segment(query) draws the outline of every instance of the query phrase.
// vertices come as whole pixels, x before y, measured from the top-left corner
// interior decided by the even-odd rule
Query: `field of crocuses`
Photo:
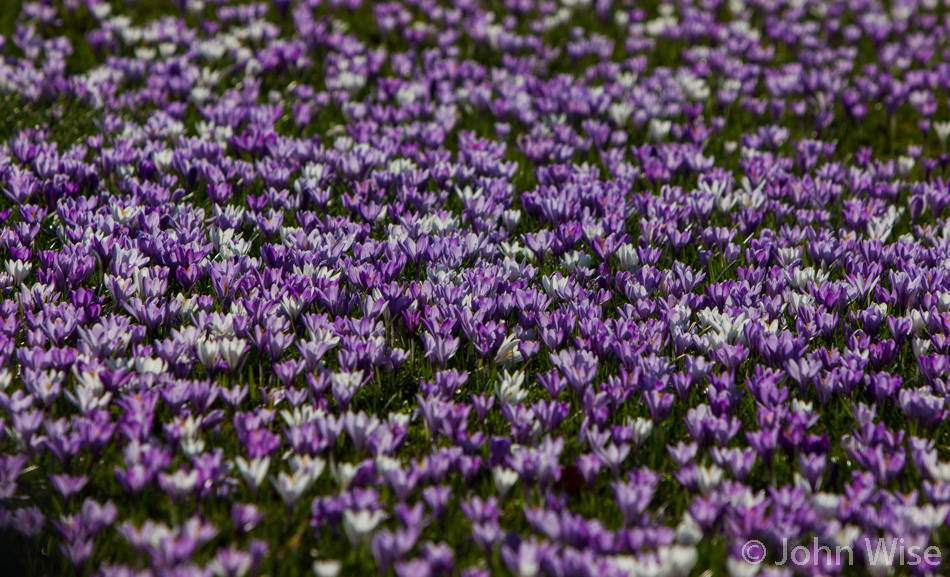
[[[212,0],[0,0],[0,575],[20,576],[149,577],[463,576],[644,577],[950,575],[950,171],[950,2],[930,0],[274,0],[267,2]]]

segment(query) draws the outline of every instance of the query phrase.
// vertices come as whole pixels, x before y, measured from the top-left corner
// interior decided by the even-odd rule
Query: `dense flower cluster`
[[[275,0],[263,3],[69,0],[9,3],[0,42],[0,260],[0,530],[7,547],[27,552],[21,572],[122,577],[298,575],[631,576],[884,574],[891,570],[858,545],[868,540],[923,549],[950,545],[950,424],[950,232],[947,163],[950,21],[936,0],[674,0],[641,4],[625,0]],[[899,572],[923,575],[947,571],[939,555],[892,561]],[[804,548],[787,563],[780,552],[790,544]],[[835,555],[835,546],[853,547],[854,557]]]

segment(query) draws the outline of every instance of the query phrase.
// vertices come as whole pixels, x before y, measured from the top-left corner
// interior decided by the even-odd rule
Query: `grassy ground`
[[[344,574],[363,575],[374,569],[365,551],[354,551],[340,534],[327,531],[315,538],[309,529],[311,498],[335,492],[336,483],[325,474],[296,509],[284,512],[274,489],[266,484],[256,496],[241,488],[240,499],[270,504],[264,526],[256,536],[271,544],[272,554],[264,569],[269,575],[306,575],[314,556],[344,560]],[[872,147],[877,158],[892,159],[906,153],[906,143],[920,143],[926,156],[937,149],[936,137],[920,135],[914,114],[906,110],[891,119],[883,108],[874,108],[859,126],[837,107],[834,122],[820,134],[812,130],[812,118],[783,123],[792,130],[789,141],[811,138],[838,141],[835,158],[847,162],[861,146]],[[24,128],[44,127],[63,150],[96,133],[104,112],[75,101],[29,101],[14,93],[0,95],[0,141],[5,141]],[[355,398],[354,409],[380,415],[417,409],[418,383],[433,376],[429,363],[418,354],[420,347],[404,329],[393,326],[390,342],[417,353],[398,373],[380,375]],[[664,474],[653,510],[657,518],[678,519],[688,507],[690,494],[671,477],[675,469],[663,447],[688,438],[683,423],[687,408],[701,403],[705,393],[695,390],[689,402],[677,404],[671,417],[652,435],[638,462]],[[174,503],[157,491],[131,503],[120,503],[120,518],[140,523],[151,517],[178,522],[194,513],[216,521],[222,531],[207,550],[237,540],[226,521],[231,503],[224,501]],[[829,456],[832,468],[825,490],[840,492],[854,468],[838,441],[854,425],[846,402],[835,398],[811,433],[827,435],[832,442]],[[11,574],[69,574],[51,539],[38,543],[30,558],[19,557],[22,541],[9,537],[0,542],[0,559],[12,559]],[[463,567],[478,562],[483,554],[466,538],[470,527],[458,507],[450,507],[444,520],[425,529],[420,540],[446,541],[456,546],[456,561]],[[598,519],[611,530],[621,526],[621,515],[612,498],[609,479],[602,477],[592,490],[568,494],[569,509]],[[740,173],[738,154],[727,154],[725,144],[768,122],[734,106],[725,112],[726,131],[707,148],[715,152],[718,166]],[[84,73],[103,61],[89,47],[83,35],[91,23],[89,15],[81,12],[64,18],[58,33],[70,39],[74,48],[66,69],[71,73]],[[91,495],[103,500],[122,493],[110,464],[121,458],[113,444],[99,463],[81,465],[84,473],[91,475]],[[480,367],[472,347],[461,349],[451,365],[473,371],[463,394],[490,393],[498,372]],[[789,456],[779,453],[770,472],[759,462],[748,483],[755,491],[790,482],[796,466]],[[323,54],[310,54],[316,65],[302,77],[287,73],[268,76],[261,92],[284,91],[294,82],[321,86]],[[176,12],[171,1],[144,1],[112,4],[131,16],[134,23],[145,23]],[[505,507],[501,525],[510,532],[529,532],[521,508],[541,504],[535,494],[523,496],[516,491]],[[350,31],[369,44],[383,42],[366,4],[348,17]],[[557,433],[568,440],[561,463],[570,462],[581,450],[576,440],[580,425],[578,399],[571,397],[571,416]],[[519,194],[536,188],[535,170],[516,147],[512,136],[507,152],[508,160],[520,163],[515,182]],[[25,474],[20,485],[51,511],[61,505],[52,497],[44,474]],[[725,543],[717,538],[701,542],[697,575],[706,567],[721,568],[725,560]],[[679,65],[687,43],[663,43],[649,56],[650,68]],[[626,58],[621,28],[589,16],[572,23],[617,39],[616,58]],[[331,104],[304,129],[305,135],[324,135],[330,127],[344,123],[342,112]],[[414,426],[401,457],[418,459],[431,451],[433,444],[420,426]],[[461,130],[473,130],[482,135],[494,135],[494,122],[486,115],[463,113],[459,120]],[[456,477],[449,482],[456,496],[472,490],[483,496],[494,492],[491,476],[480,475],[472,487]],[[905,387],[921,382],[914,359],[906,349],[891,372],[905,376]],[[10,0],[0,11],[0,33],[8,36],[13,32],[21,6],[20,0]],[[99,544],[98,559],[128,559],[128,547],[118,539]],[[710,278],[720,281],[737,280],[736,267],[717,260],[709,265]],[[261,368],[268,361],[252,352],[247,359],[246,383],[260,384]],[[214,440],[229,459],[241,453],[237,438],[227,430]],[[898,407],[889,405],[881,420],[892,430],[910,429]],[[485,424],[485,434],[508,435],[508,423],[496,410]],[[746,431],[755,423],[755,404],[747,395],[738,413]],[[563,55],[551,64],[550,75],[575,72],[580,67]],[[950,425],[945,424],[932,434],[944,458],[950,445]],[[626,417],[649,416],[644,405],[632,402],[615,416],[619,423]],[[530,374],[541,374],[552,369],[545,351],[527,365]],[[796,47],[778,47],[777,61],[792,62],[796,57]],[[58,463],[47,454],[37,463],[40,471],[55,472]],[[830,207],[832,229],[843,227],[840,204]],[[525,214],[517,232],[537,231],[538,223]],[[893,238],[912,231],[910,219],[906,217],[894,228]],[[688,190],[696,185],[694,176],[680,176],[672,183]],[[748,361],[737,371],[736,382],[742,384],[755,365]],[[126,112],[144,121],[155,111],[146,106]],[[597,381],[616,373],[617,366],[602,362]],[[277,126],[288,135],[298,135],[288,115]],[[271,17],[289,34],[293,24],[272,10]],[[681,258],[699,268],[697,251],[689,247]],[[867,46],[860,46],[859,66],[875,58]],[[191,109],[186,131],[193,134],[198,115]],[[921,479],[905,478],[901,490],[917,488]],[[497,554],[489,562],[493,573],[504,571]],[[347,440],[340,454],[355,458],[357,453]],[[478,48],[461,43],[462,51],[480,59]],[[612,312],[623,303],[616,296],[603,309]],[[639,215],[629,221],[628,231],[636,237]],[[41,236],[54,248],[58,242],[50,230]],[[845,337],[839,333],[829,345],[842,349]],[[209,280],[197,285],[196,292],[211,293]],[[583,160],[604,168],[602,160],[593,154]],[[711,224],[730,227],[733,223],[722,216]],[[644,142],[643,134],[631,134],[631,145]],[[950,535],[945,527],[937,537],[945,545]],[[652,1],[642,6],[653,16],[657,7]],[[242,194],[258,194],[262,185],[258,183]],[[552,274],[556,268],[549,264],[540,267],[543,274]],[[706,106],[706,121],[712,121],[714,106]],[[673,255],[664,255],[663,268],[671,266]],[[776,228],[778,224],[770,216],[763,226]],[[549,46],[564,40],[555,35],[548,39]],[[237,84],[239,78],[225,78],[225,86]],[[820,406],[813,389],[807,399]],[[393,501],[387,489],[381,489],[384,500]],[[513,125],[512,135],[529,128]],[[844,276],[841,270],[833,272],[832,281]],[[401,49],[399,40],[392,40],[391,49]],[[257,239],[253,251],[259,250],[264,239]],[[918,166],[912,176],[922,177],[922,168]],[[0,208],[13,206],[3,197]],[[545,397],[537,390],[530,401]],[[160,411],[157,423],[170,416]],[[339,206],[331,210],[346,214]]]

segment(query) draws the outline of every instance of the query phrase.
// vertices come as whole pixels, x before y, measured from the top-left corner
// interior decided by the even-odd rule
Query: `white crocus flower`
[[[186,473],[184,470],[179,470],[172,474],[161,473],[161,478],[168,490],[172,493],[174,497],[179,499],[188,496],[194,489],[198,480],[198,471],[194,469]]]
[[[510,405],[516,405],[522,403],[527,397],[529,393],[522,388],[525,377],[524,371],[520,371],[510,374],[506,371],[500,376],[495,388],[496,394],[501,402]]]
[[[314,562],[312,567],[315,577],[339,577],[341,570],[341,563],[333,560],[318,560]]]
[[[495,356],[494,360],[496,364],[501,365],[507,368],[515,364],[523,361],[523,356],[519,349],[520,340],[512,335],[508,335],[501,344]]]
[[[375,531],[386,516],[382,511],[377,511],[363,510],[356,512],[350,510],[346,510],[343,515],[343,528],[351,544],[355,546],[361,543],[368,541],[369,536]]]
[[[519,474],[514,470],[500,466],[497,466],[492,469],[492,473],[495,486],[499,496],[503,498],[519,479]]]
[[[252,459],[249,462],[242,457],[236,457],[235,463],[245,483],[252,489],[257,490],[262,484],[267,475],[270,464],[270,457]]]
[[[15,284],[20,285],[29,275],[32,269],[32,264],[29,262],[24,262],[21,260],[9,260],[5,262],[5,267],[8,273],[13,277]]]
[[[301,469],[291,474],[281,471],[276,480],[272,478],[272,483],[286,505],[290,507],[297,503],[302,496],[310,487],[314,481],[314,477],[309,469]]]

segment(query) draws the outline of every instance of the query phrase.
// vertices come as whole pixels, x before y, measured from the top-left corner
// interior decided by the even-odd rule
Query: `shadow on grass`
[[[33,546],[27,544],[21,536],[11,530],[0,531],[0,575],[15,577],[25,577],[32,575],[28,561],[29,552],[27,548]],[[33,550],[33,558],[37,556]]]

